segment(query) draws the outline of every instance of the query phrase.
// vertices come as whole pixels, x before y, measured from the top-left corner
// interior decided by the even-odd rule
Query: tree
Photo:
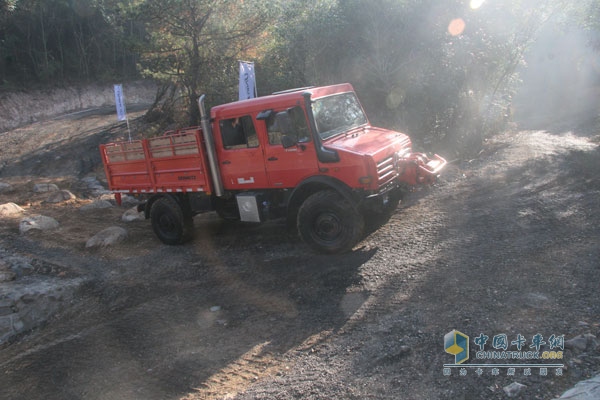
[[[172,104],[181,95],[187,110],[189,124],[198,124],[199,114],[196,101],[201,92],[211,92],[213,101],[224,100],[235,85],[235,79],[230,79],[228,83],[224,83],[223,77],[231,74],[237,66],[236,60],[250,53],[253,48],[252,41],[262,32],[269,20],[269,8],[265,1],[203,0],[149,0],[143,5],[142,12],[147,23],[147,28],[152,36],[152,47],[144,53],[142,61],[143,70],[146,75],[159,80],[171,90],[163,89],[162,93],[170,93],[168,103]]]
[[[438,143],[446,149],[450,146],[462,152],[467,149],[477,153],[485,137],[501,129],[510,117],[508,110],[518,79],[515,68],[523,61],[524,51],[535,38],[537,31],[551,15],[564,9],[566,2],[549,0],[533,5],[526,1],[514,0],[490,1],[471,7],[463,1],[382,0],[375,2],[345,0],[341,1],[320,1],[315,9],[308,11],[297,2],[290,2],[295,7],[290,30],[281,27],[280,42],[272,48],[286,56],[279,59],[282,71],[294,71],[304,85],[348,81],[354,84],[372,121],[408,132],[418,144]]]
[[[3,83],[18,83],[26,86],[43,84],[103,80],[119,77],[132,77],[137,74],[136,67],[137,58],[133,52],[133,43],[142,36],[130,17],[128,5],[135,0],[1,0],[0,5],[0,47],[2,54],[0,69]]]

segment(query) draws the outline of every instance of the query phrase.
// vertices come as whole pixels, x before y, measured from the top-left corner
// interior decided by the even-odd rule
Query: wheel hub
[[[322,240],[328,241],[335,240],[339,236],[343,229],[341,222],[335,214],[331,213],[324,213],[319,215],[315,221],[315,232],[316,236]]]
[[[175,231],[176,229],[176,225],[174,220],[170,215],[166,214],[160,217],[159,222],[161,229],[166,232],[171,233]]]

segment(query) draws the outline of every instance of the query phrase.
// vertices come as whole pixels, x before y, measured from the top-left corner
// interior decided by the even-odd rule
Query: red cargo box
[[[129,142],[120,142],[100,145],[101,155],[108,181],[109,189],[114,192],[125,193],[195,192],[212,192],[212,188],[202,136],[200,128],[187,128],[183,130],[169,132],[163,136]]]

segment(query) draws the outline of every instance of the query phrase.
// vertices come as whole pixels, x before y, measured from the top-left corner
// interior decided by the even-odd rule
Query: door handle
[[[222,162],[222,164],[227,165],[227,164],[231,164],[231,161],[227,160],[226,160]]]
[[[270,157],[266,160],[271,161],[275,161],[279,159],[276,157]]]

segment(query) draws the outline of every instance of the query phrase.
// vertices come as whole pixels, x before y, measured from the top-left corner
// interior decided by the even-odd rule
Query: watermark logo
[[[455,356],[455,364],[461,364],[469,359],[469,337],[466,335],[456,330],[453,330],[444,336],[444,346],[445,352],[451,354]]]
[[[444,349],[446,353],[453,355],[455,359],[453,364],[444,364],[443,372],[445,376],[451,376],[453,370],[457,372],[459,376],[467,376],[471,370],[479,376],[484,375],[486,370],[490,372],[492,376],[499,376],[506,368],[506,376],[515,376],[518,372],[525,376],[530,376],[537,372],[542,376],[548,376],[553,370],[555,376],[562,376],[564,364],[559,362],[564,359],[564,352],[565,344],[564,335],[551,334],[548,338],[539,333],[526,337],[520,333],[510,336],[504,332],[493,335],[487,335],[483,333],[473,337],[475,363],[466,363],[469,359],[469,347],[470,337],[456,330],[452,330],[444,336]]]

